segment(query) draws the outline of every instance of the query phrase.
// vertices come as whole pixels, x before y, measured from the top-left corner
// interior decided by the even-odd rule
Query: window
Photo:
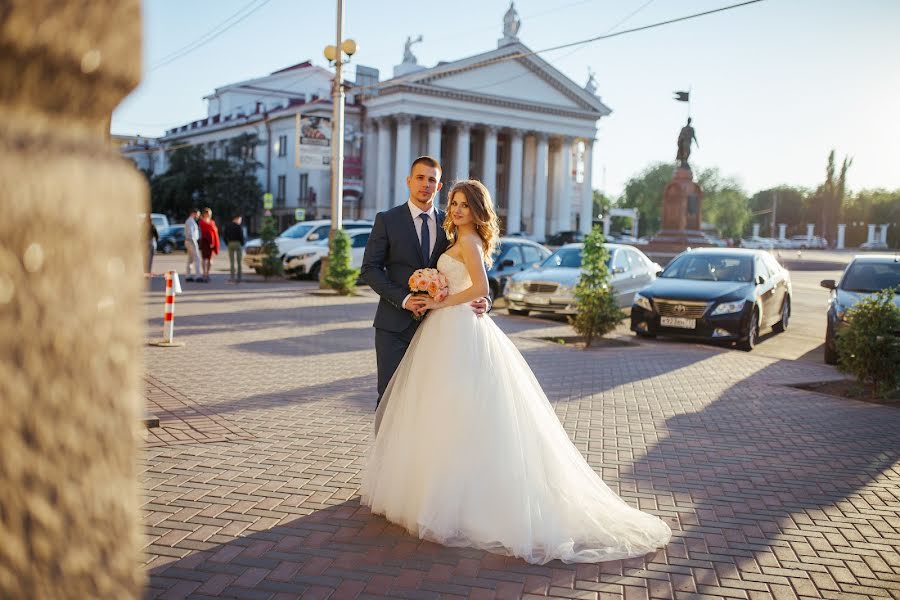
[[[539,249],[533,246],[529,245],[524,245],[522,249],[524,256],[524,262],[528,264],[533,264],[541,262],[546,257],[541,254]]]
[[[309,200],[309,176],[306,172],[299,175],[299,199],[305,202]]]
[[[278,141],[278,156],[283,157],[287,156],[287,135],[280,135]]]
[[[615,254],[613,258],[612,265],[614,270],[620,269],[619,273],[620,272],[628,272],[631,266],[629,262],[628,256],[626,251],[620,248]]]
[[[276,204],[279,206],[285,206],[286,188],[286,175],[279,175],[277,179],[277,187]]]
[[[501,269],[519,266],[523,261],[521,252],[518,245],[513,244],[505,247],[501,246],[501,250],[498,257],[495,261],[496,266]],[[501,264],[505,261],[511,261],[511,265],[504,266]]]
[[[368,241],[369,237],[369,233],[364,233],[352,237],[352,248],[364,248]]]

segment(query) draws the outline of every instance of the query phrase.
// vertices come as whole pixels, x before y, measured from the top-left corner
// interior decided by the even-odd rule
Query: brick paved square
[[[312,284],[283,282],[189,288],[177,299],[176,336],[185,347],[145,349],[147,403],[162,421],[161,431],[148,433],[142,467],[146,561],[151,576],[146,598],[372,598],[376,597],[741,598],[900,598],[900,409],[848,401],[788,387],[784,384],[834,378],[832,368],[693,344],[641,343],[631,347],[583,351],[541,340],[566,330],[564,323],[494,315],[531,365],[573,441],[604,480],[628,502],[663,517],[675,531],[671,545],[649,558],[592,565],[534,565],[469,549],[453,549],[419,541],[358,505],[359,478],[371,440],[375,382],[372,319],[376,302],[371,292],[349,299],[319,294]],[[147,296],[148,337],[160,327],[158,289]]]

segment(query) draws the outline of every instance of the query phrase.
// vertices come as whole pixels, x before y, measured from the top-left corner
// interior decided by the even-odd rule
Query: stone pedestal
[[[676,255],[688,248],[710,246],[701,229],[701,213],[702,191],[698,184],[693,181],[693,174],[689,168],[679,167],[675,171],[671,180],[666,186],[663,193],[662,228],[660,232],[653,236],[648,244],[642,248],[646,254],[661,264],[664,265]]]

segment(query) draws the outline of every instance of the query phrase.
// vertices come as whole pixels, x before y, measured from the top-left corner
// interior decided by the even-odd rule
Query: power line
[[[258,10],[270,2],[272,0],[252,0],[248,4],[244,5],[240,10],[220,23],[208,32],[196,40],[164,57],[157,64],[150,67],[149,71],[153,71],[169,64],[198,49],[243,21]]]

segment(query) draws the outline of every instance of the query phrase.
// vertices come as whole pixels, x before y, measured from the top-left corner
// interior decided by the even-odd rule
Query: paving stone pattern
[[[675,532],[671,545],[646,558],[597,564],[534,566],[512,558],[423,542],[360,506],[357,492],[372,433],[375,382],[372,320],[376,298],[369,292],[350,300],[322,294],[307,283],[248,283],[237,286],[185,284],[185,294],[177,298],[175,333],[183,348],[146,347],[148,406],[162,418],[162,431],[148,435],[142,463],[149,598],[412,598],[587,598],[591,599],[704,598],[900,598],[900,409],[840,399],[787,387],[789,383],[836,378],[836,371],[823,365],[777,360],[710,346],[645,342],[630,346],[583,351],[537,338],[569,333],[565,324],[499,315],[492,317],[513,339],[536,373],[571,438],[597,472],[628,502],[665,519]],[[161,287],[157,280],[147,298],[148,340],[161,329]]]

